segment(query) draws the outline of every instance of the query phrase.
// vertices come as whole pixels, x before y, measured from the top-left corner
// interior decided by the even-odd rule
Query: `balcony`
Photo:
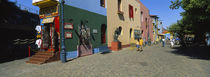
[[[32,4],[41,8],[52,6],[54,6],[58,4],[59,0],[33,0],[32,3]]]

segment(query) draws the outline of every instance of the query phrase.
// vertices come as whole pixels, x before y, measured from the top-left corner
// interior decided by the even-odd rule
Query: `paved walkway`
[[[187,56],[177,55],[171,52],[176,50],[168,47],[162,48],[164,47],[156,46],[152,46],[148,47],[145,47],[143,52],[138,52],[133,48],[126,48],[120,51],[103,54],[96,54],[75,59],[66,63],[62,63],[59,61],[45,64],[41,65],[27,64],[25,62],[29,58],[0,64],[0,77],[210,77],[210,60],[195,59],[191,59]]]

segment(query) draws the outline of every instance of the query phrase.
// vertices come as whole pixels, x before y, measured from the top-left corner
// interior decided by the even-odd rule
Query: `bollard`
[[[29,58],[31,54],[30,50],[30,46],[28,46],[28,56]]]

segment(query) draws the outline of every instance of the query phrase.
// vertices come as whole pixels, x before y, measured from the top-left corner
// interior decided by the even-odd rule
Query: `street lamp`
[[[60,13],[61,21],[61,30],[62,28],[61,37],[61,52],[60,56],[62,57],[60,57],[63,64],[64,63],[66,62],[66,57],[65,46],[64,42],[65,44],[64,40],[65,42],[64,33],[64,5],[65,1],[63,0],[61,0],[61,5],[60,3],[61,9]]]

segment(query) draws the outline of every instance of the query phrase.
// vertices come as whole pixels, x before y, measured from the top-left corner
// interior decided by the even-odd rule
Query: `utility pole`
[[[64,40],[65,42],[64,33],[64,5],[65,1],[63,0],[61,0],[61,6],[60,4],[61,8],[61,14],[60,12],[61,21],[61,30],[62,28],[61,36],[62,40],[61,38],[61,51],[60,55],[61,57],[60,56],[62,63],[65,63],[66,61],[66,57],[65,46],[64,42],[65,44]]]

